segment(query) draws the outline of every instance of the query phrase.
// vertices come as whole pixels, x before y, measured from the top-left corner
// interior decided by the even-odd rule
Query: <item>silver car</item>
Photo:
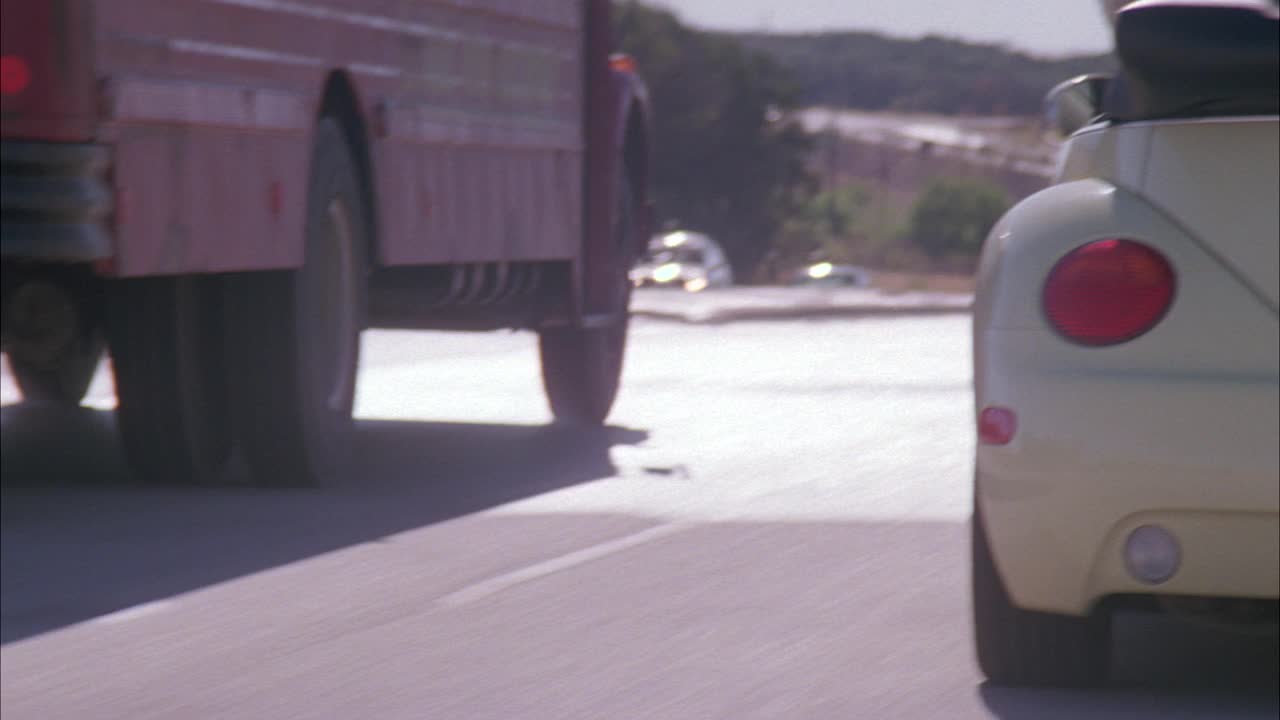
[[[686,231],[674,231],[654,237],[645,253],[629,274],[635,288],[649,286],[679,288],[691,292],[697,292],[710,288],[730,286],[733,282],[732,269],[722,248],[709,236],[701,233]]]

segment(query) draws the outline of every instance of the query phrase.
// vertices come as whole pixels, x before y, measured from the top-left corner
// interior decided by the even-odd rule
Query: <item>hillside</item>
[[[1087,72],[1110,72],[1114,61],[1110,54],[1047,60],[993,46],[977,45],[936,37],[913,40],[896,39],[873,33],[840,32],[836,33],[794,35],[748,33],[731,35],[749,48],[769,54],[792,74],[801,91],[801,104],[856,109],[979,115],[1038,115],[1045,92],[1059,81]]]

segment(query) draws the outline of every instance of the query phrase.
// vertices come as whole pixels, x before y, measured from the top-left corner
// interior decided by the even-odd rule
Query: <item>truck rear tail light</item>
[[[31,80],[31,67],[24,57],[14,55],[2,55],[0,59],[0,95],[16,95],[24,91],[29,87]]]
[[[84,141],[92,138],[96,113],[96,97],[92,58],[91,25],[87,20],[93,3],[44,0],[1,0],[3,21],[0,25],[0,131],[7,140]]]
[[[1080,246],[1059,260],[1051,270],[1043,288],[1042,303],[1047,322],[1065,339],[1085,346],[1107,346],[1129,341],[1147,332],[1160,322],[1172,304],[1176,288],[1176,277],[1172,267],[1164,255],[1148,245],[1128,239],[1104,239]]]
[[[627,73],[635,73],[637,69],[637,65],[635,60],[632,56],[621,53],[615,53],[610,56],[609,61],[610,67],[615,71]]]

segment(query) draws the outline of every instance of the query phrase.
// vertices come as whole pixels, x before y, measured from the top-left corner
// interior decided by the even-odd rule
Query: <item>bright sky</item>
[[[709,29],[791,31],[840,30],[874,31],[893,36],[913,38],[931,33],[974,42],[1000,44],[1039,55],[1061,55],[1079,52],[1102,52],[1110,49],[1110,33],[1098,0],[647,0],[672,9],[688,24]]]

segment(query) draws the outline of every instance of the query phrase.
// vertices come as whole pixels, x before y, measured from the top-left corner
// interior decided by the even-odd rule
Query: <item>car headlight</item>
[[[652,275],[655,282],[664,283],[672,281],[680,277],[682,269],[678,263],[668,263],[655,268]]]
[[[822,279],[830,276],[835,267],[829,262],[819,262],[809,267],[806,274],[813,279]]]

